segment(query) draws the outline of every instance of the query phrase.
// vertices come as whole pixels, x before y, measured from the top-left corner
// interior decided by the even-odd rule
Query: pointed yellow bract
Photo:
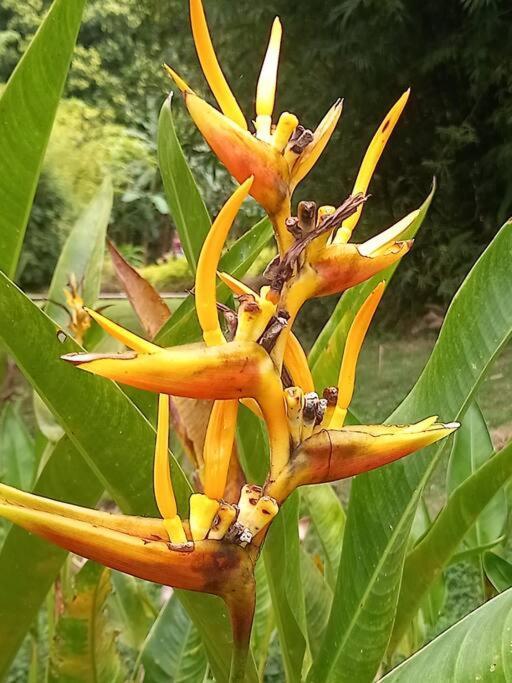
[[[228,84],[217,59],[210,35],[203,6],[201,0],[190,0],[190,13],[193,36],[199,60],[206,79],[223,113],[243,129],[247,129],[247,124],[244,116]]]
[[[331,138],[341,116],[343,105],[342,101],[338,100],[330,109],[315,131],[311,143],[297,159],[293,166],[291,174],[291,190],[295,189],[300,182],[305,178],[315,165]]]
[[[248,195],[253,181],[252,177],[244,182],[233,194],[220,211],[208,234],[201,251],[198,263],[195,284],[195,290],[196,310],[206,344],[210,346],[223,344],[225,340],[221,330],[218,316],[215,283],[218,263],[230,229],[241,205]]]
[[[366,194],[370,181],[387,142],[408,100],[410,93],[409,88],[399,99],[394,105],[388,113],[374,136],[366,152],[353,188],[353,195],[360,193]],[[362,204],[355,213],[345,221],[337,236],[334,241],[343,243],[348,241],[360,217],[362,209]]]
[[[179,75],[179,74],[168,65],[164,63],[164,68],[169,76],[175,83],[182,93],[187,92],[193,94],[192,90],[184,80]]]
[[[93,318],[110,336],[119,341],[129,348],[138,353],[146,353],[150,354],[162,350],[158,346],[134,334],[95,311],[86,307],[85,310],[91,318]]]
[[[165,519],[173,519],[177,514],[177,508],[172,483],[169,462],[168,449],[169,427],[169,397],[166,395],[160,395],[158,405],[158,418],[154,467],[154,490],[157,506],[161,515]]]
[[[277,75],[282,34],[282,27],[278,17],[276,17],[273,23],[270,39],[258,81],[256,97],[256,126],[257,136],[265,140],[270,139],[271,119],[274,107],[277,82]]]
[[[348,408],[352,399],[355,383],[355,370],[362,345],[371,321],[385,289],[385,283],[381,282],[365,300],[355,317],[349,331],[347,338],[342,360],[338,383],[338,396],[336,406],[333,413],[329,427],[333,429],[339,429],[343,426]]]
[[[235,437],[238,412],[238,400],[216,401],[213,406],[208,425],[204,447],[204,468],[203,483],[205,494],[211,499],[220,499],[224,497],[230,462],[232,456]]]

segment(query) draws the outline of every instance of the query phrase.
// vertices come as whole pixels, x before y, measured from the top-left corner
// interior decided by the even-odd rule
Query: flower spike
[[[338,393],[336,405],[330,421],[329,428],[334,429],[342,429],[348,408],[352,399],[355,383],[355,371],[361,347],[374,314],[385,290],[385,282],[381,282],[366,299],[356,315],[349,331],[342,360],[338,384]]]
[[[230,88],[222,71],[215,52],[210,35],[203,6],[201,0],[190,0],[190,16],[194,41],[201,66],[206,79],[223,113],[241,128],[247,130],[247,123],[238,103]]]

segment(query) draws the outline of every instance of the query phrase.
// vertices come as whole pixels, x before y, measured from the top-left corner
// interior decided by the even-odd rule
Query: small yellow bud
[[[193,540],[197,541],[205,539],[211,527],[216,514],[219,508],[219,502],[203,494],[193,494],[190,499],[190,529]]]

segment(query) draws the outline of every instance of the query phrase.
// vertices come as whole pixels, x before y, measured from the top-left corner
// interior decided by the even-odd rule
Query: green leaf
[[[181,243],[191,270],[195,275],[200,251],[211,225],[210,217],[201,197],[194,179],[185,158],[175,130],[171,108],[172,98],[172,92],[163,105],[160,114],[158,130],[158,158],[165,191],[171,214],[176,224]]]
[[[69,322],[69,318],[59,304],[66,305],[64,291],[72,274],[75,276],[85,305],[91,307],[96,303],[100,292],[106,234],[112,208],[113,196],[113,190],[111,181],[108,177],[103,183],[101,188],[80,216],[71,231],[64,245],[54,272],[48,294],[48,302],[44,311],[58,324],[66,327]]]
[[[229,273],[239,279],[245,274],[254,262],[261,251],[273,237],[273,229],[268,219],[264,219],[254,226],[234,243],[221,258],[219,269]],[[191,342],[200,338],[201,333],[196,314],[194,297],[189,295],[175,312],[156,337],[155,341],[162,346],[171,346]],[[229,296],[229,291],[223,284],[219,284],[217,291],[217,301],[225,303]]]
[[[483,683],[498,681],[508,681],[512,679],[512,650],[510,646],[510,633],[512,629],[512,590],[505,593],[488,602],[439,636],[420,651],[381,679],[382,683],[409,683],[414,680],[423,683],[467,683],[474,680]]]
[[[337,574],[342,545],[346,517],[341,502],[330,484],[306,486],[300,492],[307,505],[310,518],[322,546],[326,559],[326,576],[329,586],[333,588]]]
[[[256,589],[257,593],[255,614],[251,639],[251,644],[260,680],[262,679],[268,657],[270,644],[272,633],[275,627],[275,620],[273,612],[272,603],[263,558],[260,557],[256,564],[255,571]]]
[[[145,670],[144,683],[198,683],[204,679],[207,668],[207,660],[202,646],[200,637],[179,601],[173,596],[162,609],[150,632],[141,652],[140,658]]]
[[[440,456],[442,446],[435,451],[428,449],[391,465],[357,477],[353,483],[336,590],[324,645],[315,663],[311,679],[318,683],[332,676],[338,681],[369,681],[373,680],[388,644],[395,614],[404,556],[418,499]],[[465,411],[486,372],[507,341],[512,331],[512,300],[507,294],[512,284],[510,265],[512,250],[512,223],[506,223],[473,268],[452,303],[432,355],[416,385],[389,421],[401,423],[414,421],[428,415],[439,414],[446,420],[458,419]]]
[[[307,647],[305,602],[301,572],[300,553],[300,544],[298,532],[299,506],[300,502],[298,490],[284,503],[270,528],[262,551],[281,647],[281,652],[283,659],[288,683],[298,682],[302,680],[301,673]]]
[[[10,277],[14,277],[35,192],[49,138],[69,67],[83,11],[85,0],[55,0],[47,15],[12,75],[0,98],[0,204],[0,269]]]
[[[87,562],[72,580],[72,592],[64,598],[63,612],[59,616],[55,629],[53,641],[50,648],[47,679],[48,683],[121,683],[126,680],[116,643],[116,636],[109,619],[107,600],[112,589],[110,570],[92,562]]]
[[[512,477],[512,443],[486,462],[456,488],[426,534],[406,558],[395,623],[390,648],[397,645],[418,608],[421,601],[443,570],[467,533],[472,527],[482,512]]]
[[[59,341],[55,324],[43,313],[7,278],[0,273],[0,320],[4,323],[0,328],[0,338],[24,374],[48,405],[102,484],[126,514],[152,515],[156,514],[152,482],[152,467],[155,433],[149,422],[121,390],[113,383],[80,371],[59,359],[60,355],[80,350],[72,340]],[[227,680],[230,663],[230,637],[229,620],[220,600],[201,595],[180,592],[180,599],[184,601],[196,624],[200,622],[208,630],[215,661],[212,666],[219,681]],[[181,512],[186,517],[191,488],[179,465],[171,458],[173,485]]]
[[[486,574],[496,590],[501,593],[512,587],[512,564],[495,553],[491,552],[485,552],[483,559],[483,565]]]
[[[112,614],[116,621],[122,643],[138,652],[146,638],[156,615],[156,610],[148,594],[146,583],[131,576],[117,571],[111,571],[111,580],[113,589]]]
[[[5,676],[36,615],[67,556],[66,552],[58,547],[50,544],[18,527],[12,526],[0,550],[0,584],[2,588],[2,598],[0,604],[0,681]],[[35,493],[51,498],[94,508],[103,491],[103,487],[69,439],[65,436],[54,448],[36,483]]]
[[[7,401],[0,414],[0,481],[9,485],[19,488],[30,488],[35,477],[36,458],[34,442],[20,414],[19,406]]]
[[[302,548],[300,555],[301,569],[305,593],[306,615],[306,619],[308,635],[308,640],[311,650],[312,655],[316,656],[320,648],[327,623],[333,594],[332,589],[327,582],[311,556]]]
[[[473,402],[469,407],[462,421],[461,427],[455,435],[447,475],[447,489],[449,495],[465,480],[493,455],[494,450],[485,420],[477,404]],[[507,500],[505,491],[501,489],[496,494],[488,505],[481,513],[476,522],[469,530],[464,539],[464,545],[469,548],[476,547],[481,547],[493,542],[502,534],[507,515]]]
[[[345,292],[339,301],[329,320],[316,340],[309,354],[309,362],[316,387],[320,390],[337,382],[346,339],[349,329],[356,314],[363,302],[379,282],[385,281],[387,286],[399,265],[399,261],[367,281]],[[431,191],[419,209],[419,213],[404,235],[403,239],[412,239],[420,228],[426,216],[435,192],[436,184],[434,180]]]

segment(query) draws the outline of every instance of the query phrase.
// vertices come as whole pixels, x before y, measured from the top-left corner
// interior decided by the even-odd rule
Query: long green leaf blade
[[[461,423],[461,427],[455,435],[447,473],[447,485],[448,495],[452,494],[463,482],[480,468],[494,453],[492,441],[483,415],[478,405],[474,402],[468,408]],[[501,536],[506,519],[507,511],[507,498],[504,490],[499,490],[468,532],[463,541],[466,548],[477,548],[491,543]]]
[[[192,272],[196,272],[200,250],[210,228],[211,223],[209,215],[200,195],[196,184],[185,158],[175,130],[172,113],[172,92],[162,107],[159,120],[158,135],[158,149],[159,165],[170,210],[176,224],[181,243]]]
[[[460,485],[453,493],[425,536],[406,558],[396,618],[391,643],[391,649],[397,645],[424,598],[455,552],[469,529],[474,525],[478,517],[502,487],[506,485],[512,476],[512,443],[486,462]]]
[[[0,269],[10,277],[14,277],[33,200],[47,145],[71,60],[84,6],[86,0],[55,0],[47,15],[12,75],[0,99],[0,207]]]
[[[198,632],[194,627],[179,601],[173,596],[162,609],[150,632],[141,652],[141,661],[145,670],[144,683],[168,683],[172,681],[176,683],[199,683],[204,679],[207,668],[207,662]]]
[[[414,680],[423,683],[467,683],[471,681],[486,683],[496,681],[504,682],[512,679],[512,649],[510,645],[510,633],[512,629],[512,590],[508,590],[476,610],[430,643],[420,651],[381,679],[382,683],[409,683]]]
[[[315,683],[335,677],[337,681],[372,681],[388,644],[395,614],[402,567],[414,513],[421,490],[439,459],[439,455],[433,458],[431,449],[388,466],[356,478],[352,489],[337,586],[325,642],[311,675]],[[416,386],[390,419],[399,423],[416,420],[431,414],[439,414],[449,421],[462,415],[487,370],[510,336],[512,329],[512,300],[507,294],[511,286],[510,256],[512,252],[512,223],[505,224],[469,274],[451,305],[433,353]]]

